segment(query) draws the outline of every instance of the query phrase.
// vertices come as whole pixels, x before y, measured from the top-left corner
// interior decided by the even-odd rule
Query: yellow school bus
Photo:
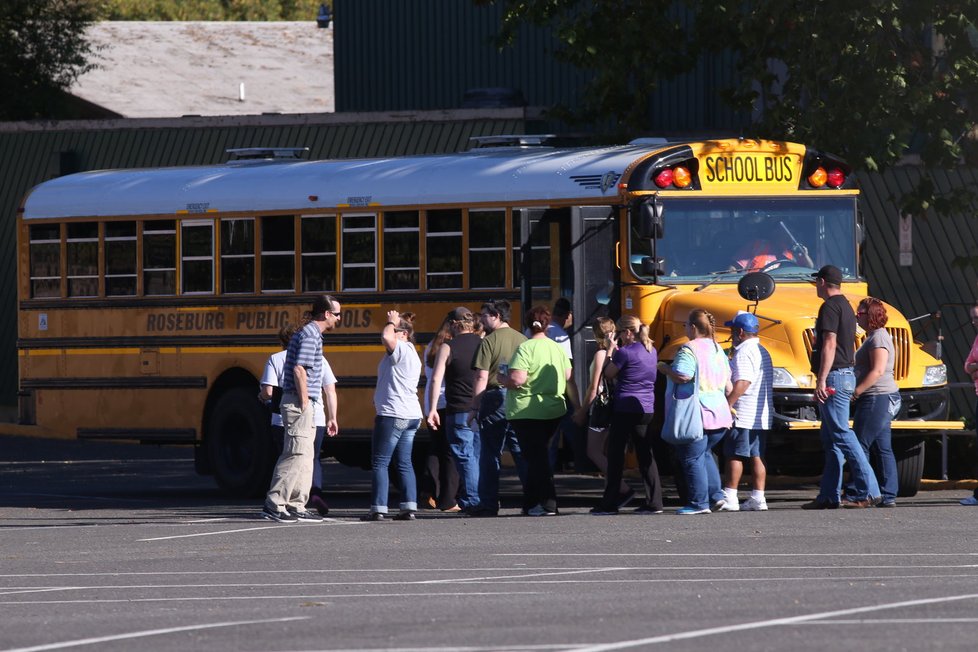
[[[809,281],[811,272],[828,262],[845,271],[844,291],[854,304],[868,291],[859,271],[859,252],[864,238],[852,171],[843,161],[798,144],[747,140],[676,142],[654,139],[600,148],[550,147],[546,136],[479,138],[471,150],[457,154],[362,160],[306,161],[290,149],[237,150],[225,165],[84,172],[47,181],[29,192],[18,215],[18,332],[20,421],[41,436],[193,445],[199,472],[212,474],[229,491],[254,494],[265,490],[274,454],[267,428],[268,414],[255,397],[266,358],[278,348],[276,334],[281,325],[299,321],[316,293],[332,292],[343,305],[341,325],[325,337],[324,350],[338,379],[341,436],[327,442],[326,454],[351,464],[368,464],[376,367],[382,355],[379,334],[388,308],[416,312],[419,346],[430,340],[447,312],[459,304],[476,310],[488,299],[507,299],[518,307],[568,297],[575,313],[572,340],[575,360],[586,361],[594,348],[588,325],[593,316],[632,313],[651,325],[661,358],[670,359],[684,338],[682,324],[692,307],[708,308],[720,324],[751,303],[736,291],[744,276],[772,278],[777,288],[756,310],[762,319],[761,339],[775,361],[777,426],[768,455],[821,460],[809,359],[818,300]],[[915,492],[923,469],[922,436],[943,429],[947,406],[944,366],[913,342],[906,319],[889,306],[904,408],[895,426],[902,493]],[[584,386],[587,363],[574,365],[579,386]]]

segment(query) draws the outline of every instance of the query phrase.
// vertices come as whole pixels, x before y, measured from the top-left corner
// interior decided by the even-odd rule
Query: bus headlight
[[[783,368],[773,368],[773,388],[798,388],[799,386],[797,381],[787,369]]]
[[[947,381],[947,376],[946,367],[943,363],[939,365],[929,366],[925,368],[925,372],[922,385],[924,386],[944,385]]]

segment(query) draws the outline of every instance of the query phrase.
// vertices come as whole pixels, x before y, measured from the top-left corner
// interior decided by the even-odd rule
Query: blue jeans
[[[396,461],[401,487],[400,511],[417,511],[417,486],[412,461],[412,452],[414,436],[422,421],[418,418],[412,419],[397,418],[377,415],[372,434],[372,495],[371,512],[387,513],[389,482],[388,468],[393,457]]]
[[[836,391],[819,407],[821,420],[820,436],[825,458],[818,499],[830,503],[840,503],[842,476],[842,467],[845,461],[849,463],[852,484],[855,492],[854,499],[859,500],[878,497],[880,493],[879,486],[863,449],[848,423],[851,398],[856,382],[852,368],[831,370],[828,375],[826,385]]]
[[[505,448],[509,448],[522,484],[526,483],[526,464],[514,432],[505,415],[506,388],[492,388],[486,390],[482,397],[478,418],[480,429],[480,446],[478,492],[480,509],[496,512],[499,507],[499,483],[502,453]]]
[[[890,394],[885,394],[861,396],[855,403],[853,428],[860,443],[875,472],[884,502],[894,501],[898,491],[898,479],[896,461],[891,442]]]
[[[696,441],[676,447],[677,457],[684,474],[687,487],[687,506],[697,509],[709,509],[712,501],[719,500],[724,496],[718,467],[712,453],[712,448],[723,439],[725,429],[704,430],[704,436]]]
[[[450,449],[458,470],[460,482],[458,502],[459,506],[464,509],[471,509],[477,507],[479,503],[479,480],[480,436],[467,424],[468,412],[456,412],[446,411],[444,426]]]

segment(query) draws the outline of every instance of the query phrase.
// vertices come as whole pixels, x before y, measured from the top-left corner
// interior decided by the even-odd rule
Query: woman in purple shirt
[[[609,348],[610,360],[604,368],[605,378],[616,381],[613,405],[613,412],[608,440],[606,486],[601,503],[590,511],[595,515],[617,514],[624,499],[619,493],[623,470],[626,444],[630,437],[634,446],[646,494],[646,502],[634,511],[641,514],[654,514],[663,512],[663,495],[657,467],[652,450],[652,434],[648,428],[653,418],[657,355],[648,333],[648,327],[633,316],[623,316],[618,322],[617,343],[613,342]]]

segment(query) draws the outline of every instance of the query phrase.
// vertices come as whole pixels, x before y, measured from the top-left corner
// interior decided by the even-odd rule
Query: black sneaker
[[[645,503],[631,511],[632,513],[640,515],[650,515],[661,514],[664,510],[661,508],[657,508],[647,503]]]
[[[619,509],[615,506],[603,505],[598,505],[590,510],[589,513],[592,515],[616,515],[619,513]]]
[[[323,522],[324,518],[318,514],[304,510],[297,510],[292,508],[288,508],[288,513],[300,522]]]
[[[403,511],[396,514],[393,518],[393,520],[400,521],[411,521],[416,520],[415,511]]]
[[[361,521],[371,522],[380,521],[384,520],[385,516],[383,513],[377,512],[371,512],[366,515],[361,517]]]
[[[276,511],[271,509],[266,506],[263,506],[261,516],[265,519],[283,523],[293,523],[298,522],[299,519],[294,515],[287,511]]]

